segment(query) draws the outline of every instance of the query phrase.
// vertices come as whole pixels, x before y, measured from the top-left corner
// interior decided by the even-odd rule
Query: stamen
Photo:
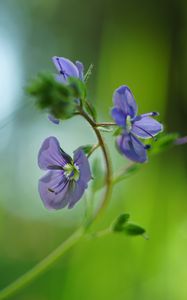
[[[157,112],[151,112],[149,113],[148,113],[140,115],[140,117],[144,117],[151,116],[156,117],[154,116],[159,116],[159,113]]]
[[[152,145],[148,144],[143,147],[147,150],[148,150],[152,147],[150,146]]]

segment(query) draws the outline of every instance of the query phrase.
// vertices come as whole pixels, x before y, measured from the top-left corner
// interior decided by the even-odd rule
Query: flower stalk
[[[0,300],[7,299],[14,295],[33,281],[39,276],[41,275],[53,265],[70,249],[75,245],[83,238],[86,233],[87,228],[91,226],[96,219],[103,213],[107,206],[111,194],[112,186],[112,169],[110,160],[106,145],[102,136],[100,132],[97,128],[97,124],[81,109],[79,113],[90,125],[95,133],[97,137],[98,141],[97,147],[95,146],[93,151],[100,146],[102,150],[105,162],[106,168],[106,173],[105,180],[106,188],[105,193],[101,201],[101,205],[96,211],[93,217],[85,223],[85,227],[82,226],[78,229],[60,245],[52,252],[35,266],[30,270],[24,274],[15,281],[2,290],[0,292]]]

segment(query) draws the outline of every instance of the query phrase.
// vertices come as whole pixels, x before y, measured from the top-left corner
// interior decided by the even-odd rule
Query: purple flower
[[[39,190],[40,196],[45,206],[49,209],[60,209],[65,207],[72,208],[76,203],[82,196],[84,192],[88,185],[89,180],[91,179],[91,175],[89,163],[87,158],[82,149],[80,148],[74,151],[74,157],[73,159],[61,149],[58,140],[54,137],[48,137],[43,143],[39,152],[38,157],[38,163],[39,167],[43,170],[48,170],[47,174],[39,180]]]
[[[137,106],[134,98],[130,90],[127,86],[120,86],[114,93],[113,98],[114,106],[111,113],[113,118],[118,126],[122,128],[122,133],[117,139],[117,146],[120,152],[124,155],[129,159],[136,162],[141,163],[145,162],[147,159],[147,153],[148,145],[145,146],[138,138],[147,139],[152,138],[163,130],[163,126],[157,121],[151,117],[159,115],[158,113],[154,112],[144,114],[137,116]]]
[[[84,79],[84,67],[82,63],[78,61],[75,62],[75,64],[68,59],[66,58],[55,56],[52,59],[54,64],[56,68],[59,73],[56,76],[57,81],[62,82],[60,83],[66,84],[68,80],[68,77],[73,77],[78,78],[83,81]],[[55,124],[59,124],[59,120],[50,115],[48,116],[49,120],[53,122]]]

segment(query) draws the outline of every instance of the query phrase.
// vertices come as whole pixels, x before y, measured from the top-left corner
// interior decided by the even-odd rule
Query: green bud
[[[74,98],[72,95],[71,90],[69,86],[59,82],[50,74],[43,73],[45,74],[39,74],[37,78],[31,82],[30,86],[26,88],[27,93],[36,98],[36,103],[39,108],[43,110],[48,110],[48,112],[58,119],[66,119],[72,116],[75,111],[76,107],[76,103]]]

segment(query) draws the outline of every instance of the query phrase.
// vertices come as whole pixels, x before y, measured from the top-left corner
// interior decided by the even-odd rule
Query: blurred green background
[[[55,55],[81,60],[87,68],[90,63],[94,64],[93,74],[89,81],[90,98],[95,104],[100,113],[100,120],[110,120],[109,111],[112,105],[112,96],[114,89],[123,84],[128,85],[132,90],[138,103],[140,112],[160,111],[160,119],[165,125],[167,131],[178,131],[183,135],[187,134],[187,91],[186,87],[187,69],[187,2],[180,0],[149,1],[127,0],[93,0],[34,0],[30,1],[18,0],[0,0],[0,196],[0,288],[5,287],[44,257],[57,246],[80,224],[85,212],[85,200],[81,200],[72,211],[65,210],[54,212],[47,211],[43,206],[37,191],[38,178],[42,175],[37,165],[37,152],[44,138],[51,135],[58,137],[64,150],[71,153],[80,144],[92,143],[95,138],[87,125],[78,117],[62,123],[59,127],[47,121],[47,115],[38,112],[32,103],[24,93],[23,86],[41,70],[55,71],[50,58]],[[150,163],[145,165],[139,173],[115,187],[111,203],[104,220],[97,225],[104,229],[120,212],[130,212],[133,220],[146,228],[150,237],[149,242],[143,239],[114,235],[80,243],[70,251],[54,266],[42,276],[11,299],[18,300],[78,300],[99,300],[103,299],[114,300],[187,300],[187,178],[186,174],[187,164],[186,152],[187,146],[183,145],[153,158]],[[106,136],[110,147],[114,169],[129,163],[115,151],[114,140]]]

